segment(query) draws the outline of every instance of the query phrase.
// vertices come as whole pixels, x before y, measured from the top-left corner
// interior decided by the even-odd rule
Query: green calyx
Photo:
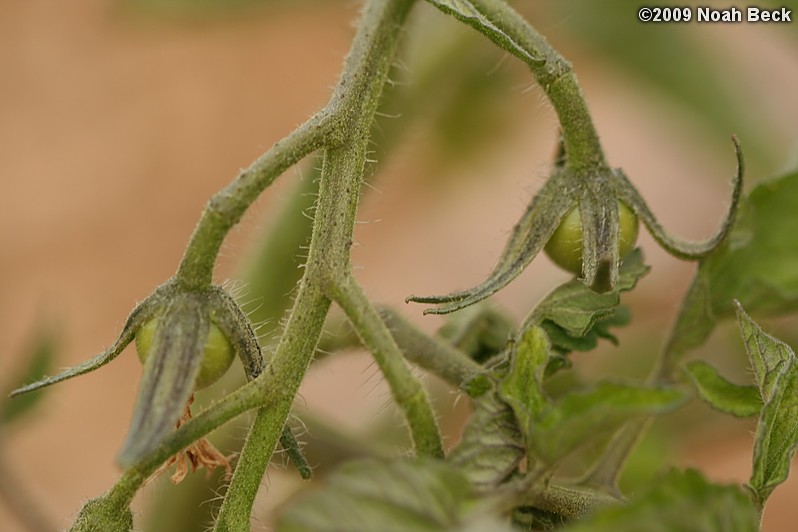
[[[406,301],[436,304],[436,307],[426,309],[424,313],[445,314],[467,307],[485,299],[513,281],[544,248],[555,262],[565,269],[577,274],[583,283],[598,292],[605,292],[614,288],[618,282],[621,259],[635,246],[639,218],[657,242],[672,255],[685,260],[696,260],[709,254],[723,242],[734,221],[741,196],[743,180],[743,161],[738,141],[733,138],[737,159],[737,171],[728,214],[714,236],[702,242],[683,241],[668,234],[654,216],[645,201],[621,170],[608,168],[599,163],[594,168],[578,169],[573,167],[565,149],[560,149],[555,170],[534,197],[511,233],[501,257],[490,276],[480,284],[470,289],[439,296],[409,296]]]

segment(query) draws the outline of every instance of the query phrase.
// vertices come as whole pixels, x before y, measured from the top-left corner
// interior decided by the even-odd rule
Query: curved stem
[[[442,458],[444,454],[440,435],[434,413],[425,390],[405,362],[397,343],[360,286],[351,276],[346,276],[342,281],[331,286],[331,295],[346,313],[356,331],[374,357],[391,389],[393,397],[404,413],[418,454]]]
[[[567,158],[566,164],[578,172],[607,167],[602,149],[583,94],[570,64],[519,14],[504,0],[470,0],[470,4],[499,31],[489,31],[478,19],[465,17],[459,12],[452,11],[448,4],[433,0],[427,1],[476,28],[500,46],[524,60],[529,66],[538,83],[550,100],[558,116],[562,130],[562,138]],[[518,53],[519,49],[526,53]]]
[[[246,210],[279,175],[306,156],[330,142],[335,132],[337,115],[328,109],[324,109],[276,144],[235,179],[210,199],[191,237],[175,277],[178,283],[189,289],[198,289],[211,284],[214,265],[222,243],[231,228],[239,221]]]

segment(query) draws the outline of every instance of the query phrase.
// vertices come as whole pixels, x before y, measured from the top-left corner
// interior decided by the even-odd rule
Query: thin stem
[[[364,343],[376,360],[391,389],[393,397],[404,413],[418,454],[443,458],[443,449],[437,423],[426,392],[405,362],[402,353],[390,332],[360,286],[350,275],[332,287],[332,296],[345,312]]]
[[[336,115],[325,108],[276,144],[235,179],[210,199],[193,233],[177,271],[176,278],[180,284],[189,289],[203,288],[212,282],[213,268],[222,243],[231,228],[239,221],[246,210],[271,183],[286,170],[306,156],[333,140],[336,126]]]
[[[619,479],[624,467],[637,444],[643,437],[653,418],[649,417],[643,417],[626,423],[613,435],[600,459],[596,461],[589,471],[580,482],[581,485],[593,487],[606,491],[611,496],[620,497],[621,493],[618,485]]]
[[[502,32],[504,38],[485,31],[473,20],[462,19],[484,33],[497,44],[522,58],[529,66],[538,83],[550,100],[559,118],[567,160],[566,164],[577,171],[586,171],[607,166],[603,152],[583,94],[570,64],[519,14],[504,0],[470,0],[470,3]],[[507,46],[507,38],[527,53],[521,56]]]
[[[463,389],[465,384],[484,372],[484,368],[478,363],[459,350],[440,338],[430,336],[417,328],[394,310],[384,307],[378,309],[379,316],[388,328],[392,336],[406,359],[433,373],[453,386]]]
[[[411,323],[393,308],[377,305],[376,309],[381,319],[387,327],[405,359],[434,374],[449,384],[467,391],[464,385],[486,370],[466,353],[454,346],[451,339],[428,335]],[[323,336],[320,340],[318,358],[334,351],[365,346],[349,322],[340,317],[340,321],[326,321],[325,331],[335,330],[334,334]]]
[[[604,453],[594,464],[585,476],[581,483],[588,486],[593,486],[608,490],[613,495],[620,495],[618,484],[619,478],[630,456],[652,422],[652,416],[626,422],[611,438]],[[673,383],[673,374],[676,368],[676,361],[682,350],[677,345],[674,334],[678,327],[678,320],[672,327],[666,344],[659,352],[652,369],[647,379],[648,383],[654,385],[669,385]],[[689,301],[697,289],[696,282],[693,282],[684,301]]]

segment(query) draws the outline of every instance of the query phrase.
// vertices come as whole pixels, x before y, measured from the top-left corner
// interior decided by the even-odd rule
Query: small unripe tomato
[[[229,342],[220,329],[212,322],[209,327],[208,335],[205,341],[200,369],[195,382],[195,389],[199,390],[212,384],[224,375],[232,363],[234,356],[233,350]],[[138,356],[142,364],[146,362],[158,324],[158,318],[154,318],[143,325],[136,334],[135,343]]]
[[[578,207],[574,207],[563,219],[548,241],[544,249],[546,253],[553,262],[562,268],[577,275],[582,274],[582,226],[581,217]],[[619,228],[619,255],[622,261],[634,247],[638,234],[638,220],[634,212],[623,203],[618,200]]]

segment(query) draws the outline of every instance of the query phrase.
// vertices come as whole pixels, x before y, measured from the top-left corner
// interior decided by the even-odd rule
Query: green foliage
[[[748,417],[758,414],[762,407],[762,399],[756,386],[742,386],[730,382],[720,375],[714,367],[703,361],[697,360],[685,365],[684,372],[694,386],[699,398],[718,411],[738,417]]]
[[[664,478],[653,483],[650,490],[634,498],[626,505],[609,507],[598,511],[577,524],[565,528],[569,532],[635,532],[641,530],[656,532],[670,532],[678,530],[688,530],[692,532],[753,532],[758,530],[759,515],[747,494],[739,486],[722,486],[709,483],[696,471],[688,470],[684,472],[672,471]]]
[[[474,495],[466,478],[454,468],[438,461],[427,459],[381,462],[373,460],[348,463],[329,478],[324,489],[312,493],[290,507],[278,521],[277,530],[281,532],[298,532],[311,530],[319,532],[336,531],[366,532],[375,530],[398,531],[406,530],[423,531],[440,531],[455,530],[463,524],[473,500]]]
[[[518,340],[512,356],[510,368],[507,374],[501,382],[500,394],[503,400],[511,406],[522,429],[529,428],[547,406],[548,401],[543,392],[543,381],[549,357],[549,341],[543,330],[533,325],[523,332]]]
[[[478,304],[451,315],[444,326],[437,333],[458,349],[462,351],[477,362],[483,363],[499,353],[506,347],[508,340],[514,335],[514,325],[508,317],[500,312],[485,305]]]
[[[615,343],[616,339],[609,331],[610,327],[626,325],[630,321],[629,311],[619,306],[621,292],[632,290],[640,279],[648,273],[650,268],[644,264],[642,252],[637,248],[626,259],[621,266],[618,284],[611,290],[603,293],[597,293],[577,280],[573,280],[558,287],[539,303],[533,312],[532,319],[540,324],[548,335],[554,349],[564,353],[572,351],[586,351],[595,348],[599,338],[605,338]]]
[[[95,370],[114,359],[158,315],[144,372],[131,428],[121,456],[122,477],[107,495],[89,501],[77,517],[73,530],[132,530],[130,503],[147,478],[171,457],[198,463],[193,447],[208,433],[249,409],[257,412],[215,522],[215,530],[245,530],[265,472],[279,441],[307,480],[312,470],[286,422],[317,348],[331,304],[342,309],[350,327],[340,346],[361,345],[372,354],[404,419],[414,449],[406,459],[352,460],[284,510],[276,526],[282,531],[369,530],[511,530],[511,523],[531,530],[565,525],[574,530],[756,530],[765,499],[785,480],[798,445],[798,370],[792,349],[767,334],[737,304],[738,321],[754,371],[756,387],[732,384],[706,363],[694,360],[683,369],[701,399],[720,411],[741,417],[759,414],[749,495],[739,486],[715,486],[693,471],[671,473],[626,503],[616,487],[619,474],[650,418],[682,407],[688,395],[672,382],[679,355],[705,341],[719,319],[732,314],[734,300],[757,312],[784,313],[798,308],[798,247],[786,245],[798,231],[793,213],[798,209],[798,172],[755,187],[736,216],[742,187],[742,158],[737,141],[738,172],[729,213],[716,235],[704,242],[687,242],[667,234],[622,170],[609,167],[572,68],[508,3],[500,0],[429,0],[430,4],[469,26],[526,64],[556,111],[563,137],[555,168],[511,232],[500,259],[486,281],[470,290],[407,300],[439,305],[426,313],[464,311],[441,328],[439,337],[429,336],[393,310],[376,306],[355,279],[350,254],[362,184],[378,165],[368,158],[374,135],[385,126],[381,158],[410,121],[389,125],[377,120],[379,105],[407,105],[415,115],[424,115],[417,93],[387,87],[414,0],[369,0],[340,80],[328,105],[269,150],[209,201],[174,276],[135,308],[112,348],[83,364],[15,391],[19,395]],[[628,206],[627,218],[642,220],[658,244],[675,257],[701,262],[668,344],[646,383],[622,383],[603,378],[587,384],[575,377],[554,396],[546,394],[552,373],[569,366],[568,352],[593,350],[601,338],[617,343],[611,329],[629,324],[632,314],[620,304],[621,293],[632,290],[649,270],[639,249],[626,254],[618,205]],[[290,167],[318,152],[324,164],[297,191],[251,270],[257,295],[269,299],[258,319],[276,319],[294,301],[266,363],[250,320],[230,293],[212,284],[217,257],[226,237],[265,188]],[[476,304],[510,284],[543,249],[569,211],[578,213],[582,255],[573,270],[581,276],[556,288],[529,313],[518,331],[502,313]],[[248,381],[189,420],[183,413],[199,373],[208,331],[216,327],[230,358],[235,351],[243,364]],[[467,396],[472,408],[461,439],[446,456],[434,404],[409,362],[417,364]],[[465,88],[441,114],[441,123],[471,139],[473,125],[460,108],[479,104],[494,88],[477,82],[475,92]],[[593,447],[581,464],[596,461],[578,482],[557,477],[576,452]],[[27,374],[43,375],[52,355],[46,343],[31,357]],[[20,402],[0,409],[0,424],[16,419],[32,405]],[[422,79],[421,88],[447,81],[442,62]],[[284,255],[292,255],[310,237],[306,262],[301,272]],[[483,63],[450,79],[467,86]],[[296,224],[297,213],[313,206],[313,223]],[[365,445],[342,455],[370,454]]]
[[[483,381],[491,388],[474,399],[471,414],[459,443],[448,455],[448,460],[467,476],[468,480],[477,487],[494,487],[505,481],[516,469],[525,456],[525,448],[523,436],[517,424],[513,410],[500,397],[488,378]]]
[[[682,306],[668,348],[676,356],[702,344],[708,337],[718,320],[733,315],[732,299],[736,299],[750,312],[780,314],[798,310],[798,246],[789,245],[798,233],[798,218],[794,214],[798,209],[798,171],[757,185],[743,202],[738,220],[725,244],[702,261]]]
[[[611,433],[628,421],[638,417],[667,413],[672,411],[683,403],[686,398],[683,392],[673,388],[648,387],[607,383],[600,383],[591,389],[569,393],[539,415],[535,421],[526,427],[527,439],[532,454],[547,463],[554,463],[590,440]]]
[[[775,487],[787,479],[792,458],[798,448],[798,365],[795,354],[789,346],[767,334],[738,306],[737,311],[740,329],[754,370],[755,381],[764,403],[756,430],[752,476],[749,483],[761,508]]]

